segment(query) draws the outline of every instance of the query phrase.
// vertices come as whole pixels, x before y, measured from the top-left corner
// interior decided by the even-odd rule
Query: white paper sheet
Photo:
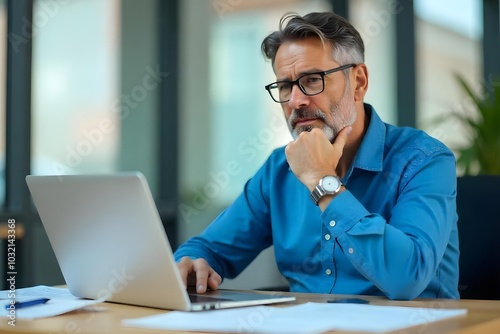
[[[67,288],[57,288],[46,286],[36,286],[34,287],[24,288],[15,290],[15,300],[19,301],[23,301],[41,298],[47,298],[51,299],[47,303],[39,305],[16,309],[14,315],[10,310],[6,310],[5,305],[10,305],[9,290],[0,291],[0,315],[6,317],[18,319],[35,319],[55,316],[85,307],[103,302],[103,300],[89,300],[76,297],[71,294]]]
[[[369,305],[349,304],[308,303],[289,307],[258,306],[233,309],[196,312],[181,312],[177,311],[148,317],[122,320],[122,326],[154,329],[221,332],[290,334],[307,333],[319,333],[336,330],[375,332],[384,332],[397,330],[408,327],[425,324],[436,321],[466,314],[468,310],[460,309],[456,310]]]

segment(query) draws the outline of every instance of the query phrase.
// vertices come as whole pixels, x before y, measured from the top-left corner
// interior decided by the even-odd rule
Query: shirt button
[[[331,227],[335,227],[336,223],[336,221],[335,220],[331,220],[329,224]]]
[[[325,234],[324,238],[326,239],[324,240],[328,240],[326,241],[330,240],[331,237],[330,234]]]
[[[331,269],[326,269],[325,273],[327,274],[325,275],[331,275],[332,273]]]
[[[354,249],[353,248],[349,248],[348,250],[349,254],[353,254],[354,253]]]

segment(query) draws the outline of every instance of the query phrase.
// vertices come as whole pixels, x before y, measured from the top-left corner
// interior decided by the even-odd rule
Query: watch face
[[[333,176],[325,176],[322,180],[322,186],[325,190],[327,192],[335,192],[340,188],[341,184],[338,178]]]

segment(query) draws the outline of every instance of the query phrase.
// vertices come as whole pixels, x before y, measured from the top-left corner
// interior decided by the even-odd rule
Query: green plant
[[[475,93],[462,77],[457,76],[458,82],[472,103],[473,110],[468,110],[464,113],[456,111],[451,112],[451,117],[458,121],[465,129],[466,133],[469,137],[469,141],[467,145],[454,149],[458,156],[457,161],[457,165],[466,174],[495,174],[500,175],[500,81],[491,80],[489,84],[481,86],[483,91],[479,93]]]

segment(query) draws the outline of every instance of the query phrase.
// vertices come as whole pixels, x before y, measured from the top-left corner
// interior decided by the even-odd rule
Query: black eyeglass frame
[[[344,65],[325,71],[313,72],[305,74],[293,81],[285,80],[277,81],[267,85],[264,88],[266,89],[273,100],[278,103],[284,103],[289,101],[290,99],[282,101],[279,101],[275,99],[271,91],[271,86],[276,86],[280,83],[288,83],[290,86],[290,91],[292,90],[294,85],[297,85],[301,91],[303,93],[308,96],[312,96],[317,95],[323,92],[325,87],[324,78],[326,75],[353,67],[358,65],[352,63]],[[300,85],[299,81],[304,77],[308,76],[310,75],[320,75],[322,80],[322,90],[316,93],[310,94],[306,92],[304,88]]]

